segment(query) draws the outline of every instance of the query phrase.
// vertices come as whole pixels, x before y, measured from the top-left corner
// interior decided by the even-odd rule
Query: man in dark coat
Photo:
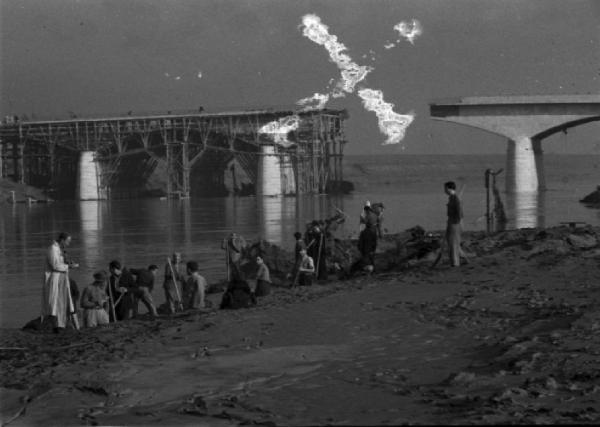
[[[114,306],[114,311],[118,321],[129,319],[131,316],[132,301],[130,291],[135,286],[135,279],[127,268],[121,266],[121,262],[114,260],[109,263],[109,270],[110,274],[109,281],[109,289],[107,289],[108,296],[115,300],[109,303]],[[112,308],[109,312],[112,323],[114,321]]]
[[[448,195],[446,239],[447,240],[450,262],[453,267],[459,267],[461,258],[467,259],[461,248],[461,238],[463,211],[461,202],[456,192],[456,183],[449,181],[444,184],[444,192]]]
[[[221,300],[220,309],[232,309],[247,308],[256,304],[256,298],[251,289],[248,283],[238,271],[233,276],[232,280],[228,284],[227,288]]]
[[[246,245],[245,239],[240,235],[232,231],[229,236],[222,241],[221,248],[226,251],[226,257],[228,280],[230,280],[236,275],[238,275],[241,264],[242,252]]]
[[[361,263],[372,272],[374,265],[374,256],[377,246],[378,232],[379,226],[378,215],[374,212],[369,204],[364,206],[364,214],[361,216],[360,221],[366,227],[360,232],[358,243],[358,248],[361,254]]]
[[[305,238],[305,242],[307,246],[307,254],[314,260],[315,266],[315,276],[316,280],[327,280],[326,249],[325,240],[325,235],[322,225],[315,219],[308,228]]]
[[[140,299],[144,304],[153,317],[157,317],[158,315],[156,308],[153,301],[151,293],[153,289],[155,280],[159,267],[153,264],[146,269],[131,269],[130,272],[136,276],[136,281],[131,290],[134,298],[133,301],[133,316],[136,317],[138,313],[138,306]]]

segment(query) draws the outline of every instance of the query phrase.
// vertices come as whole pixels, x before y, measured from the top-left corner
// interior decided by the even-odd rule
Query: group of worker
[[[145,269],[124,268],[116,259],[109,263],[109,274],[99,271],[93,274],[93,283],[86,287],[82,293],[80,301],[84,326],[91,327],[137,317],[139,301],[143,303],[151,316],[157,317],[158,313],[152,297],[152,292],[159,268],[154,264]],[[77,304],[78,293],[73,291],[68,271],[78,265],[68,258],[66,251],[71,242],[71,236],[66,233],[61,233],[48,249],[42,297],[42,320],[51,316],[54,320],[54,331],[58,332],[65,328],[70,316],[78,329]],[[258,266],[255,289],[250,288],[241,271],[241,260],[245,242],[239,234],[231,233],[221,244],[226,253],[228,286],[223,295],[221,308],[237,308],[256,304],[256,298],[270,294],[271,281],[269,270],[262,256],[258,255],[255,260]],[[174,313],[179,310],[204,308],[207,283],[199,271],[198,263],[192,260],[183,265],[180,253],[175,253],[168,260],[164,268],[165,309],[167,313]],[[332,221],[311,221],[303,237],[301,232],[295,232],[295,262],[290,285],[311,286],[313,279],[327,280],[326,251],[326,234],[330,225],[338,223],[336,219]],[[368,272],[374,272],[374,257],[378,240],[382,235],[383,203],[372,204],[366,201],[359,222],[361,227],[358,242],[361,258],[355,263],[356,267]],[[451,266],[459,266],[463,253],[460,246],[461,235],[462,207],[454,182],[445,182],[444,190],[448,196],[446,240]]]
[[[151,295],[159,269],[154,263],[146,268],[126,268],[117,260],[112,260],[108,266],[109,273],[98,271],[93,274],[93,282],[82,291],[80,300],[81,316],[85,327],[92,327],[137,317],[139,301],[143,303],[152,317],[158,317],[158,312]],[[58,333],[65,328],[70,319],[79,329],[78,305],[79,293],[75,282],[69,278],[69,270],[79,266],[67,257],[66,248],[71,244],[71,236],[67,233],[61,232],[47,251],[45,274],[42,295],[42,322],[46,319],[52,319],[54,331]],[[198,262],[190,261],[183,265],[180,253],[175,253],[166,262],[163,287],[165,291],[167,312],[172,313],[179,309],[187,309],[204,308],[207,282],[199,272]]]
[[[361,254],[361,258],[353,265],[352,270],[362,269],[368,272],[373,272],[375,262],[374,258],[377,246],[377,240],[383,236],[382,228],[384,207],[383,203],[376,203],[372,205],[369,201],[366,201],[360,219],[361,230],[359,235],[358,244],[358,248]],[[461,241],[463,210],[461,201],[456,187],[456,183],[452,181],[444,182],[444,192],[448,196],[447,211],[447,225],[444,240],[442,241],[436,264],[439,260],[443,252],[443,246],[447,247],[451,267],[459,267],[462,259],[468,264],[468,259],[461,247]]]

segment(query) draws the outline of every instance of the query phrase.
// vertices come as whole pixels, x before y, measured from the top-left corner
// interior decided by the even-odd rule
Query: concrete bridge
[[[87,200],[108,198],[112,190],[135,191],[160,175],[166,179],[166,194],[170,197],[188,197],[194,186],[211,190],[213,195],[245,192],[260,195],[276,195],[324,192],[342,181],[342,159],[345,140],[344,121],[348,116],[345,110],[319,110],[300,112],[293,110],[264,109],[213,113],[201,111],[191,113],[93,118],[75,118],[67,120],[35,121],[14,120],[11,116],[0,126],[0,176],[10,176],[18,182],[55,190],[77,183],[77,187],[68,197]],[[263,131],[264,126],[292,116],[298,123],[293,131],[274,136]]]
[[[536,191],[545,188],[542,142],[544,138],[554,134],[585,123],[600,120],[600,95],[558,95],[556,96],[518,96],[472,97],[434,102],[430,103],[430,115],[432,119],[461,124],[484,130],[508,138],[506,191],[519,193]]]

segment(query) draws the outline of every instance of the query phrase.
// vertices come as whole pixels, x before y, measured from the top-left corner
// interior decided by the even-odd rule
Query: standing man
[[[46,259],[46,264],[42,297],[41,317],[43,322],[44,316],[52,316],[54,319],[54,332],[58,333],[66,327],[69,316],[75,314],[75,310],[70,291],[68,272],[70,267],[78,267],[76,263],[66,264],[63,253],[64,249],[70,245],[71,241],[71,236],[67,233],[61,232],[57,238],[47,250]],[[78,322],[74,325],[78,328]]]
[[[226,251],[226,256],[228,281],[235,277],[239,272],[241,261],[241,253],[245,246],[245,241],[242,236],[241,236],[233,232],[222,242],[221,248]]]
[[[375,214],[377,217],[377,222],[376,227],[378,239],[383,237],[382,225],[383,221],[383,213],[385,208],[383,202],[378,202],[380,203],[375,203],[371,206],[372,210]]]
[[[463,216],[462,204],[456,192],[456,184],[451,181],[444,183],[444,191],[449,196],[447,206],[447,222],[446,237],[451,265],[454,267],[459,267],[461,254],[464,258],[461,248],[461,224]]]
[[[365,269],[372,272],[374,268],[374,257],[377,246],[379,223],[379,218],[370,205],[364,205],[364,212],[360,219],[360,221],[365,227],[360,233],[358,241],[358,248],[361,254],[360,265]]]
[[[326,251],[325,238],[325,234],[318,220],[313,220],[306,234],[305,240],[307,253],[313,260],[316,264],[315,277],[318,280],[327,280]]]
[[[131,289],[133,297],[133,317],[138,316],[138,305],[140,300],[143,302],[152,317],[159,317],[153,301],[151,293],[153,289],[155,280],[159,267],[153,264],[146,269],[130,269],[131,273],[136,276],[136,281],[134,287]]]
[[[204,277],[200,275],[198,263],[194,261],[189,261],[186,265],[187,273],[189,277],[186,284],[184,293],[185,297],[185,308],[192,309],[201,309],[205,307],[205,292],[207,287],[207,283]]]
[[[183,291],[185,280],[185,266],[183,265],[180,253],[176,252],[172,255],[170,263],[168,261],[165,267],[163,287],[165,293],[166,303],[170,314],[175,313],[177,308],[182,306],[182,301],[180,301],[180,296]]]

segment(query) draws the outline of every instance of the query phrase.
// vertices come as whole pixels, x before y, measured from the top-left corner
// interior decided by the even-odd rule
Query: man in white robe
[[[67,247],[71,241],[71,236],[66,233],[60,233],[57,239],[48,249],[46,259],[46,264],[42,296],[42,322],[46,316],[53,316],[55,319],[55,332],[66,327],[69,315],[74,314],[74,305],[71,297],[68,274],[69,270],[69,264],[65,263],[63,252],[63,247]]]

